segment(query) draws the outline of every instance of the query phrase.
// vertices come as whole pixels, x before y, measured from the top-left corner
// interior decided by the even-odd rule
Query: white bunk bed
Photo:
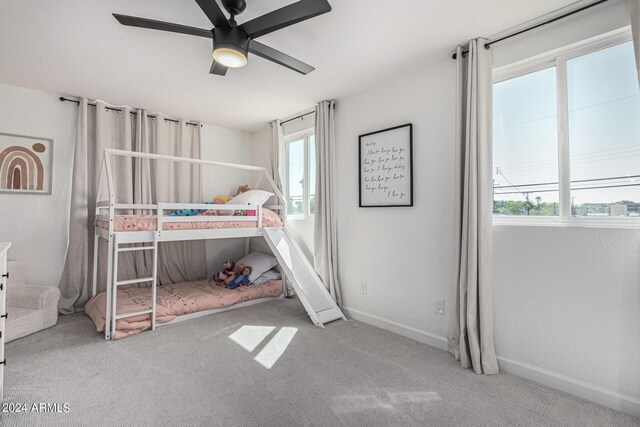
[[[237,304],[231,307],[187,314],[165,323],[156,323],[158,248],[159,242],[233,238],[243,238],[248,239],[252,237],[264,237],[280,265],[281,273],[289,279],[314,324],[321,327],[326,323],[340,319],[347,320],[324,286],[301,250],[291,237],[285,226],[286,208],[284,197],[265,168],[246,165],[111,149],[105,149],[101,169],[97,192],[92,289],[92,296],[96,296],[98,280],[99,244],[101,238],[107,242],[107,265],[105,323],[104,331],[105,339],[115,339],[116,320],[124,318],[149,314],[151,318],[151,329],[189,319],[271,300],[278,297],[268,297]],[[179,162],[201,165],[210,165],[260,173],[257,187],[265,180],[277,199],[277,204],[264,206],[276,212],[282,221],[283,227],[263,227],[263,207],[250,205],[219,205],[188,203],[126,204],[116,203],[117,198],[111,164],[114,157],[122,157]],[[118,255],[123,252],[152,250],[153,261],[152,276],[118,281]],[[142,311],[117,313],[117,290],[120,286],[151,282],[151,307]],[[154,229],[120,231],[115,226],[119,211],[142,211],[155,217]],[[219,209],[238,211],[257,211],[254,216],[168,216],[164,214],[179,209],[200,209],[204,210]],[[235,228],[166,229],[170,223],[193,223],[198,222],[215,223],[234,222]],[[104,183],[105,175],[108,192],[108,200],[100,200]],[[121,246],[141,243],[141,246]],[[105,226],[97,226],[99,220]]]

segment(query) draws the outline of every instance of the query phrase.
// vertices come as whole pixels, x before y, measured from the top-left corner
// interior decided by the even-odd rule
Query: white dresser
[[[0,404],[3,400],[3,387],[4,369],[6,362],[4,351],[5,330],[6,316],[7,318],[6,309],[6,286],[8,277],[7,266],[7,261],[8,251],[11,245],[9,242],[0,242],[0,317],[0,394]]]

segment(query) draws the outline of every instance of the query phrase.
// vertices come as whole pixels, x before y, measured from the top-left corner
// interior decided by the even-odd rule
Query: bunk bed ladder
[[[158,235],[158,233],[153,233],[153,239],[150,245],[143,244],[143,246],[120,247],[120,243],[118,237],[118,233],[114,233],[113,240],[114,248],[112,282],[112,288],[110,318],[110,338],[115,340],[116,322],[119,319],[147,314],[151,314],[152,331],[156,329],[156,304],[157,282]],[[141,283],[145,283],[151,281],[151,308],[140,311],[118,314],[116,310],[117,304],[117,291],[119,286]],[[124,280],[118,280],[118,264],[119,254],[125,252],[142,251],[151,250],[153,254],[152,275],[148,277]]]

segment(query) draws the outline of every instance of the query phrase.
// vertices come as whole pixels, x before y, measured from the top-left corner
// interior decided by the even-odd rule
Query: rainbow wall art
[[[53,141],[49,139],[0,133],[0,192],[9,193],[51,194],[52,153],[53,149]]]

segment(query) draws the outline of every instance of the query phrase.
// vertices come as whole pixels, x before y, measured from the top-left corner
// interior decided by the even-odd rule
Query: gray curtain
[[[98,101],[95,106],[90,106],[84,97],[80,101],[74,154],[69,221],[69,241],[64,269],[60,281],[61,299],[58,307],[61,313],[66,314],[82,308],[90,296],[92,275],[95,204],[102,157],[105,148],[153,152],[190,157],[200,157],[200,127],[166,122],[160,117],[154,120],[143,110],[138,110],[133,116],[129,107],[118,107],[119,111],[108,110],[105,103]],[[158,201],[175,202],[202,201],[199,168],[166,166],[158,168],[153,161],[116,157],[112,164],[114,184],[118,203],[154,203]],[[206,277],[206,267],[204,242],[161,243],[159,254],[159,279],[162,284],[197,279]],[[119,279],[150,276],[151,266],[151,253],[122,253],[119,259]],[[105,288],[107,246],[102,240],[98,275],[100,290]],[[105,180],[101,196],[103,200],[108,197]]]
[[[630,17],[633,39],[634,50],[635,54],[636,64],[638,72],[638,79],[640,85],[640,0],[628,0],[628,5]]]
[[[281,192],[283,190],[282,181],[280,173],[281,149],[282,137],[282,127],[279,120],[274,120],[269,123],[269,147],[270,163],[271,175],[276,185]]]
[[[202,203],[204,201],[200,166],[168,161],[151,161],[151,187],[153,203],[164,202]],[[159,248],[158,267],[158,279],[161,284],[176,283],[200,279],[207,277],[206,254],[206,242],[202,240],[194,241],[161,243]],[[164,120],[165,116],[159,115],[151,123],[149,135],[149,147],[151,152],[166,155],[193,158],[200,158],[200,125],[194,126],[186,124],[184,120],[175,123]],[[151,262],[148,261],[149,271],[151,276]]]
[[[315,269],[337,304],[341,304],[340,290],[337,275],[337,240],[334,207],[335,177],[334,167],[335,163],[335,100],[319,102],[316,107],[315,126],[316,172],[316,192],[314,222],[314,247]]]
[[[492,70],[491,52],[485,48],[486,40],[476,39],[469,42],[468,55],[463,58],[462,47],[457,49],[457,81],[454,198],[454,256],[456,271],[453,289],[451,317],[449,322],[448,349],[465,368],[472,368],[477,374],[497,374],[498,368],[493,340],[492,289],[492,254],[493,250],[492,231]]]

